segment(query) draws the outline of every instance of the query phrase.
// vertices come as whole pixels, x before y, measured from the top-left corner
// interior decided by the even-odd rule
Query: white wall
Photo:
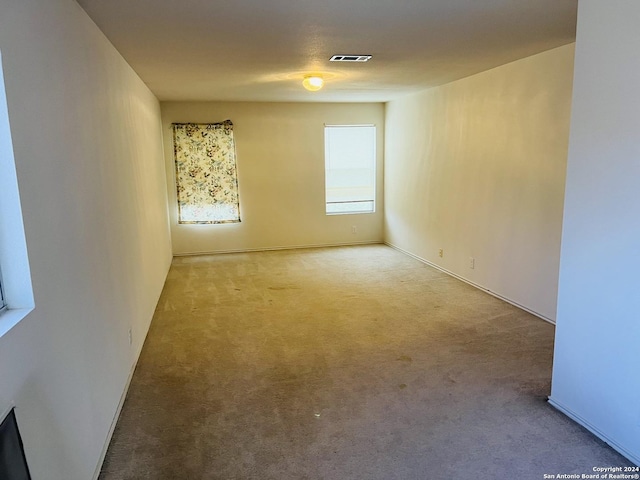
[[[87,480],[93,476],[121,396],[148,327],[171,260],[159,103],[74,0],[0,0],[0,40],[15,158],[35,299],[35,310],[0,339],[0,412],[14,404],[34,480]],[[133,346],[128,343],[128,328],[133,329]]]
[[[550,320],[555,318],[557,282],[572,81],[573,45],[567,45],[464,79],[389,103],[386,109],[385,198],[385,238],[387,242],[514,302]],[[469,257],[475,258],[475,269],[470,268]],[[444,250],[443,258],[438,257],[439,248]]]
[[[604,439],[636,463],[640,464],[640,271],[640,68],[637,53],[640,49],[640,3],[635,0],[615,0],[607,2],[580,1],[579,8],[574,90],[560,269],[560,283],[551,402]]]
[[[258,103],[162,102],[162,114],[173,248],[175,254],[234,251],[288,247],[375,242],[382,242],[383,196],[384,105],[379,104]],[[178,225],[177,211],[171,123],[202,122],[219,122],[228,119],[233,120],[237,154],[241,223],[216,225]],[[324,123],[329,124],[375,124],[377,128],[377,155],[378,181],[376,214],[326,216],[325,211],[324,170]],[[351,233],[353,225],[358,229],[356,234]]]

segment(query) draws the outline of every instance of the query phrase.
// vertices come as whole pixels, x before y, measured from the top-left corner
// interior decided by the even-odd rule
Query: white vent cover
[[[335,62],[366,62],[373,57],[370,55],[333,55],[330,59],[330,61]]]

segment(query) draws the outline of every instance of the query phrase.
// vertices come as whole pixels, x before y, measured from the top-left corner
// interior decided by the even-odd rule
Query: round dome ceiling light
[[[322,88],[324,84],[324,80],[321,76],[317,75],[306,75],[302,83],[305,89],[309,91],[317,91]]]

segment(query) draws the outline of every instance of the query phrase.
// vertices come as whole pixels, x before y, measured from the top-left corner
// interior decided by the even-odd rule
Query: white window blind
[[[372,125],[326,125],[325,130],[325,170],[326,214],[340,214],[371,213],[375,211],[376,143],[376,127]]]

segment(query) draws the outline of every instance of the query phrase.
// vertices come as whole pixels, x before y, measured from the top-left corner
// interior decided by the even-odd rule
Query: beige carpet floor
[[[628,461],[545,402],[550,390],[554,326],[383,245],[176,258],[174,261],[100,475],[101,480],[140,479],[381,480],[542,479],[544,474],[592,473],[592,467],[631,465]]]

